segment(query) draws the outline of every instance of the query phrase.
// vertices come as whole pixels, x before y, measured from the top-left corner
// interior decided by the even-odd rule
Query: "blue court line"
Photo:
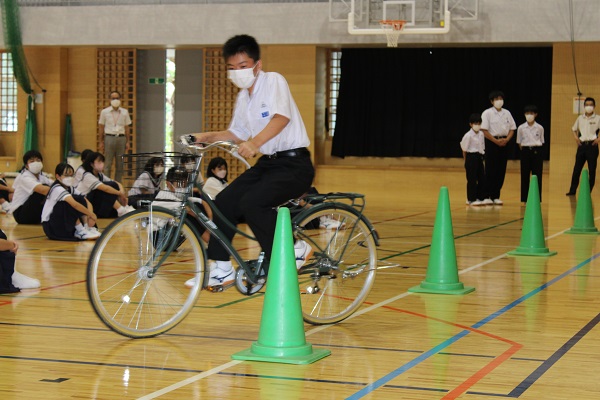
[[[403,373],[419,364],[438,352],[454,343],[471,332],[467,330],[465,330],[448,339],[416,358],[365,387],[359,391],[346,398],[348,400],[357,400],[372,392]],[[484,325],[515,307],[545,289],[574,272],[586,265],[600,256],[599,252],[588,259],[573,267],[544,284],[526,294],[504,307],[471,326],[476,329]],[[541,375],[535,377],[527,387],[531,386]]]

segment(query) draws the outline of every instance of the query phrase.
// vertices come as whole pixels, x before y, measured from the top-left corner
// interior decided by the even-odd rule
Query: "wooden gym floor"
[[[400,266],[380,270],[366,305],[352,318],[333,326],[305,326],[306,338],[313,346],[331,350],[331,355],[309,366],[231,361],[231,355],[250,346],[258,337],[263,296],[244,297],[233,288],[220,294],[203,293],[193,313],[174,330],[153,339],[129,340],[110,331],[96,318],[88,302],[85,287],[86,260],[93,242],[69,243],[46,240],[39,226],[17,226],[11,216],[0,215],[0,226],[20,244],[16,269],[43,282],[41,289],[0,296],[0,397],[4,399],[302,399],[483,399],[506,398],[533,399],[592,399],[600,397],[599,361],[600,275],[598,236],[563,234],[572,224],[577,199],[564,197],[568,182],[553,182],[546,174],[541,206],[548,247],[559,254],[552,257],[509,257],[505,254],[519,245],[525,208],[519,202],[519,172],[509,173],[503,190],[504,207],[465,207],[464,171],[385,171],[345,169],[320,169],[316,185],[321,191],[352,190],[367,193],[367,214],[382,237],[378,258]],[[460,281],[477,289],[468,295],[413,294],[406,291],[425,278],[439,192],[442,185],[448,186]],[[111,221],[103,220],[101,228]]]

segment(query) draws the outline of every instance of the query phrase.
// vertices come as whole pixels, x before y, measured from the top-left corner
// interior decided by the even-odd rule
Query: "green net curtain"
[[[17,0],[0,0],[3,22],[5,47],[10,51],[13,62],[13,71],[16,81],[24,92],[28,94],[27,118],[26,123],[24,143],[24,152],[35,148],[37,151],[37,127],[35,115],[35,104],[30,80],[29,71],[22,44],[21,36],[19,8]]]

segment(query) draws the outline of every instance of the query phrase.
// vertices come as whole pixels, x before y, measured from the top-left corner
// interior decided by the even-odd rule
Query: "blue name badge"
[[[267,111],[265,111],[261,113],[261,115],[264,119],[265,118],[269,116],[269,112]]]

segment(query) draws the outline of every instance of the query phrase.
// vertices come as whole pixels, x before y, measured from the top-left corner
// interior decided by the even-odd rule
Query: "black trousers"
[[[16,257],[15,253],[8,250],[4,251],[0,251],[0,293],[14,293],[20,291],[12,285],[12,276],[14,272],[14,269]],[[0,229],[0,239],[8,239],[4,232]]]
[[[479,153],[467,153],[465,159],[464,167],[465,167],[467,182],[467,197],[468,201],[483,200],[487,198],[485,177],[484,156]]]
[[[593,145],[589,142],[583,142],[581,146],[578,146],[576,154],[575,163],[573,170],[569,193],[576,193],[579,182],[581,172],[586,162],[588,163],[590,191],[593,189],[595,182],[597,162],[599,150],[597,145]]]
[[[292,157],[280,157],[272,160],[266,156],[261,157],[256,164],[230,183],[216,198],[215,204],[227,219],[236,225],[243,221],[248,224],[265,254],[265,259],[270,261],[273,244],[277,217],[276,207],[288,200],[302,195],[310,189],[314,176],[314,169],[309,155]],[[214,260],[225,261],[230,259],[229,253],[212,237],[209,242],[207,255],[209,259]],[[227,227],[215,213],[214,222],[230,241],[234,238],[235,231]]]
[[[520,160],[521,180],[521,202],[527,202],[528,194],[530,183],[530,175],[534,175],[537,176],[538,185],[540,200],[542,199],[542,185],[543,163],[542,146],[538,147],[522,147],[521,150]]]
[[[46,196],[36,192],[34,192],[27,200],[27,201],[18,208],[13,211],[13,215],[16,222],[20,224],[41,224],[41,216],[44,205],[45,204]]]
[[[4,199],[7,201],[9,201],[9,192],[6,190],[0,190],[0,198]],[[8,186],[5,179],[0,179],[0,183],[5,186]]]
[[[491,199],[499,199],[505,178],[508,156],[508,146],[499,146],[487,139],[485,141],[485,157],[486,181],[488,194]]]
[[[86,196],[92,205],[95,213],[98,218],[117,218],[117,212],[114,208],[114,203],[119,196],[112,194],[96,189],[97,190],[93,190]],[[103,183],[119,191],[119,185],[114,181]]]

